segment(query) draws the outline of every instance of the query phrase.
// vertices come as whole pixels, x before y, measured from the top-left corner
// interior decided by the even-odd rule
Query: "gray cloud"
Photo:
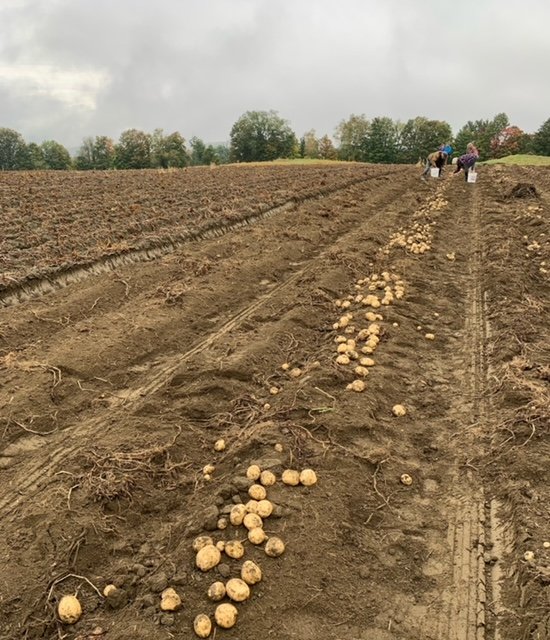
[[[227,140],[232,124],[246,110],[275,109],[289,121],[298,135],[313,127],[319,135],[333,132],[338,123],[352,113],[363,113],[368,117],[384,115],[403,120],[419,115],[446,120],[457,130],[469,119],[489,118],[504,110],[514,124],[532,132],[550,116],[550,86],[545,80],[550,74],[550,40],[545,32],[550,21],[550,5],[544,0],[524,0],[520,3],[504,3],[500,0],[464,0],[459,3],[431,0],[343,0],[340,4],[330,0],[156,0],[47,0],[2,0],[0,7],[0,124],[20,131],[29,141],[53,138],[73,148],[87,135],[105,134],[117,138],[125,128],[178,130],[187,138],[196,135],[208,141]]]

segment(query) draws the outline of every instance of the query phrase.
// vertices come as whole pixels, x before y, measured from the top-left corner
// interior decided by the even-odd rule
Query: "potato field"
[[[335,163],[331,165],[268,165],[150,171],[0,173],[0,640],[163,640],[201,637],[222,640],[546,640],[550,639],[550,168],[480,167],[476,185],[446,171],[441,180],[420,181],[418,167]]]

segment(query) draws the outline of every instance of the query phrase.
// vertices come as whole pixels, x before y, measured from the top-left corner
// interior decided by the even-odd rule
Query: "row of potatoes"
[[[391,248],[396,247],[400,247],[413,254],[423,254],[431,249],[433,238],[433,228],[435,225],[435,221],[431,220],[435,213],[440,211],[448,205],[448,201],[438,194],[434,198],[430,200],[416,212],[415,217],[421,217],[429,219],[425,222],[416,222],[408,229],[401,229],[392,235],[388,244],[382,252],[388,256]]]
[[[382,314],[373,310],[392,304],[394,300],[403,298],[405,291],[405,283],[398,275],[385,271],[380,274],[374,274],[369,277],[357,280],[354,286],[356,293],[348,295],[345,299],[336,299],[335,306],[340,310],[346,311],[333,325],[333,329],[342,332],[333,339],[336,344],[336,364],[340,366],[352,365],[356,379],[346,386],[347,390],[358,392],[364,391],[366,387],[364,380],[369,374],[369,369],[376,364],[372,356],[380,343]],[[361,328],[357,325],[365,321],[369,322],[368,326]],[[381,299],[376,293],[382,292]],[[365,307],[370,309],[363,313]]]
[[[405,294],[405,283],[398,274],[385,271],[380,274],[376,274],[357,280],[354,286],[355,292],[344,299],[336,299],[335,306],[344,312],[333,325],[333,330],[341,332],[334,339],[337,351],[335,361],[338,366],[352,366],[356,379],[347,385],[346,390],[362,393],[366,387],[364,379],[369,375],[369,371],[376,363],[372,356],[380,343],[382,315],[378,310],[391,304],[396,300],[402,299]],[[448,202],[438,193],[414,214],[416,218],[426,218],[425,222],[415,221],[409,229],[402,229],[392,236],[381,252],[387,255],[392,247],[399,246],[415,254],[422,254],[431,248],[435,222],[431,219],[435,213],[447,206]],[[406,411],[402,405],[395,405],[392,412],[397,416],[404,415]],[[361,328],[357,325],[365,321],[369,322],[368,326]],[[434,334],[426,334],[426,339],[434,339]],[[365,307],[370,309],[362,315]]]
[[[267,556],[273,558],[281,556],[285,551],[285,544],[282,539],[276,536],[268,536],[264,529],[264,520],[272,514],[274,505],[268,498],[267,488],[277,483],[277,476],[270,470],[263,470],[257,465],[252,465],[247,468],[246,477],[255,483],[248,488],[249,501],[245,504],[234,504],[229,514],[229,523],[235,527],[243,526],[247,531],[247,540],[254,545],[264,544],[264,551]],[[218,604],[214,612],[214,622],[219,628],[228,629],[235,625],[238,618],[238,610],[234,603],[239,603],[248,600],[251,594],[251,587],[261,581],[263,576],[261,567],[253,560],[245,560],[240,571],[240,578],[231,578],[225,584],[220,581],[213,582],[208,589],[207,596],[213,602],[218,602],[226,597],[231,601]],[[245,556],[245,547],[240,540],[220,540],[216,542],[209,536],[203,535],[195,539],[192,549],[196,552],[195,563],[196,567],[205,573],[220,564],[223,554],[232,559],[239,560]],[[287,468],[281,475],[281,481],[288,486],[312,486],[317,483],[317,475],[313,469],[305,469],[301,471]],[[195,633],[199,638],[207,638],[211,634],[213,626],[211,618],[206,613],[200,613],[195,617],[193,625]],[[222,517],[218,523],[218,529],[225,530],[228,524]]]

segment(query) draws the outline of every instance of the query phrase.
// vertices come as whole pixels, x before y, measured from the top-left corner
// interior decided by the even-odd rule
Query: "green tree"
[[[537,154],[546,156],[550,156],[550,118],[544,122],[534,135],[533,140],[533,149]]]
[[[391,118],[387,117],[377,117],[372,120],[366,139],[366,161],[373,163],[396,163],[399,149],[399,133],[398,128]]]
[[[47,168],[42,147],[35,143],[28,143],[27,149],[29,160],[29,168],[35,170],[43,170]]]
[[[185,140],[178,131],[165,136],[162,129],[156,129],[153,133],[151,139],[151,165],[154,167],[168,168],[173,167],[183,167],[189,164],[189,159],[185,145]]]
[[[348,120],[343,120],[338,126],[335,133],[335,137],[339,142],[338,157],[343,160],[354,161],[366,161],[367,153],[367,141],[370,128],[370,124],[364,115],[358,115],[352,114]]]
[[[332,141],[326,133],[319,141],[319,158],[329,160],[335,160],[337,157],[337,152]]]
[[[0,170],[18,170],[30,168],[30,159],[26,143],[21,134],[14,130],[6,128],[0,128]]]
[[[95,168],[94,155],[94,141],[92,137],[85,137],[75,158],[74,163],[76,170],[89,170]]]
[[[109,136],[96,136],[94,141],[93,150],[93,154],[94,168],[100,170],[114,169],[116,154],[114,141]]]
[[[191,160],[191,165],[195,166],[215,164],[220,164],[220,159],[213,145],[206,145],[203,140],[197,137],[193,137],[190,141],[191,152],[190,156]]]
[[[222,144],[214,146],[214,151],[217,158],[219,164],[228,164],[230,161],[230,150],[229,146]]]
[[[479,150],[481,159],[487,159],[492,157],[491,143],[493,139],[497,135],[510,124],[508,117],[505,113],[499,113],[492,120],[482,119],[474,121],[468,121],[459,131],[455,139],[455,147],[456,151],[459,155],[466,152],[466,147],[469,142],[473,142]]]
[[[190,156],[191,166],[198,166],[202,165],[209,164],[206,160],[206,150],[207,148],[203,140],[193,135],[189,142],[191,150]]]
[[[123,169],[142,169],[151,167],[151,135],[135,129],[130,129],[123,132],[120,136],[118,144],[115,147],[115,163],[118,168]]]
[[[304,134],[303,138],[304,144],[303,151],[303,155],[301,155],[302,150],[300,145],[300,156],[306,158],[315,159],[319,157],[319,141],[316,136],[315,130],[313,129]]]
[[[420,158],[424,159],[431,153],[439,148],[441,144],[444,144],[452,141],[452,133],[450,125],[446,121],[432,120],[423,117],[417,117],[407,121],[401,128],[399,138],[399,150],[397,156],[397,161],[404,163],[416,163]]]
[[[41,147],[45,164],[47,169],[56,170],[66,170],[70,169],[72,164],[70,155],[68,151],[64,146],[57,142],[52,140],[42,142]]]
[[[294,133],[291,129],[289,123],[283,119],[274,111],[250,111],[242,115],[232,128],[230,135],[231,144],[230,149],[231,159],[238,162],[266,161],[293,156],[297,140]]]

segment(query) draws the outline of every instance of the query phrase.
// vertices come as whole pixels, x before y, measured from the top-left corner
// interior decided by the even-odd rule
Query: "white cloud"
[[[105,72],[99,71],[65,70],[47,65],[30,65],[13,64],[9,65],[0,65],[0,85],[4,85],[8,92],[16,94],[19,98],[24,99],[39,96],[49,97],[71,108],[93,111],[96,107],[99,92],[107,86],[109,81],[109,75]]]

